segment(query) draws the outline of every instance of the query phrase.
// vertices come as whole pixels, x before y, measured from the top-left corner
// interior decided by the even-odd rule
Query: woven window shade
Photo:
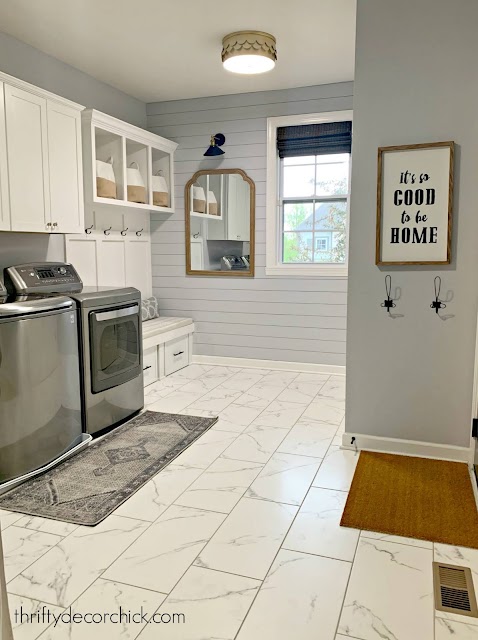
[[[345,153],[351,153],[352,133],[352,122],[348,121],[340,121],[342,122],[316,124],[296,126],[279,127],[277,131],[277,147],[280,158],[299,156],[319,155]]]

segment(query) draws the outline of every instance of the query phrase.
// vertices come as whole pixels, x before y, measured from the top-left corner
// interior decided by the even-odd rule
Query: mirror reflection
[[[187,273],[191,275],[197,274],[220,275],[237,275],[252,276],[254,267],[254,209],[255,191],[253,182],[241,169],[202,171],[195,174],[186,186],[186,235]]]

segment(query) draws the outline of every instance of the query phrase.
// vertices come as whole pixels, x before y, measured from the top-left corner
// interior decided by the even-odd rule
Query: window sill
[[[272,266],[266,266],[265,270],[266,276],[274,276],[297,277],[303,278],[306,277],[315,277],[348,278],[348,267],[344,265],[287,265],[279,264]]]

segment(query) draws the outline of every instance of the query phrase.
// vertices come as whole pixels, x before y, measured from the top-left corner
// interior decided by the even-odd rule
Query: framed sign
[[[454,142],[449,142],[383,147],[378,150],[377,220],[376,233],[376,265],[406,265],[449,264],[451,259]]]

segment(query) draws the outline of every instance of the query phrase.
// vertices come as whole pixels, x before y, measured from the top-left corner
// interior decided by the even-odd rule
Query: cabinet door
[[[64,233],[79,233],[84,232],[84,215],[81,140],[81,118],[78,110],[48,100],[47,108],[48,128],[48,149],[49,165],[51,213],[52,231]]]
[[[250,221],[249,217],[250,205],[250,188],[248,183],[243,180],[241,176],[233,174],[229,176],[228,203],[228,213],[227,217],[228,229],[228,240],[250,241]]]
[[[191,236],[191,246],[190,244],[191,252],[191,270],[204,270],[204,257],[203,253],[204,249],[202,238],[195,239]]]
[[[11,227],[13,231],[47,232],[51,231],[47,142],[47,103],[45,99],[5,84],[5,100],[9,188]]]
[[[97,244],[97,264],[98,286],[122,287],[126,286],[125,269],[125,244],[122,237],[118,238],[111,238],[107,236],[103,239],[98,239]]]
[[[10,230],[10,218],[8,192],[8,175],[7,166],[6,143],[5,118],[4,95],[4,85],[0,81],[0,230]]]
[[[129,237],[125,240],[125,262],[126,284],[128,286],[134,287],[140,290],[143,298],[152,296],[152,285],[151,246],[148,238],[135,236]]]

